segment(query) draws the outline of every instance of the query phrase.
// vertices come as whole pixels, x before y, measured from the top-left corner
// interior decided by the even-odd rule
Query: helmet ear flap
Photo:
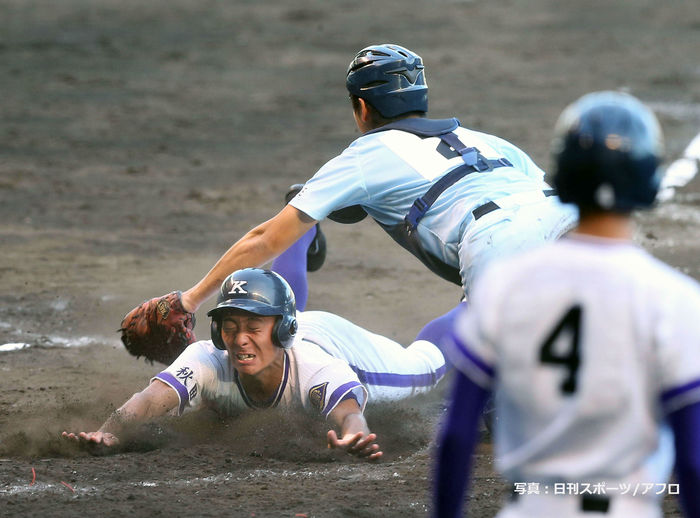
[[[224,342],[221,335],[221,325],[220,320],[216,318],[212,318],[210,326],[211,339],[215,347],[221,350],[226,350]]]
[[[290,315],[286,315],[276,320],[272,332],[273,342],[278,346],[286,349],[291,347],[298,328],[298,324],[296,318]]]

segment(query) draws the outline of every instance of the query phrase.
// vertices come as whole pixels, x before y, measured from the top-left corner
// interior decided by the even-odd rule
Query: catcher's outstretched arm
[[[286,205],[276,216],[251,230],[231,247],[217,262],[204,278],[193,287],[182,293],[182,304],[187,311],[195,311],[205,301],[217,291],[226,277],[236,270],[248,267],[259,267],[275,258],[290,246],[315,225],[317,221],[311,218],[291,205]]]

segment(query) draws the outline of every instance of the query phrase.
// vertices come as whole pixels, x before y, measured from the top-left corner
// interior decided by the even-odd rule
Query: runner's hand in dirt
[[[375,442],[377,434],[371,433],[365,436],[363,432],[358,432],[354,434],[347,434],[339,439],[335,431],[331,430],[327,433],[328,444],[328,448],[345,450],[349,454],[370,460],[375,460],[380,458],[384,453],[379,450],[379,446]]]
[[[81,432],[77,434],[76,433],[63,431],[62,436],[67,439],[77,441],[78,443],[90,446],[95,445],[102,445],[110,447],[119,445],[119,440],[117,436],[109,432],[103,432],[99,431],[95,432]]]

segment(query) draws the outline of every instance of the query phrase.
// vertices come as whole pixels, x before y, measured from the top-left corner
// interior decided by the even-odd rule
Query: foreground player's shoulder
[[[661,401],[666,413],[671,413],[690,404],[700,401],[700,349],[697,345],[700,341],[700,285],[697,281],[655,258],[649,256],[646,260],[648,290],[644,293],[647,298],[644,307],[648,310],[645,319],[653,328],[653,350],[656,358],[655,380],[659,385]]]
[[[700,284],[697,280],[661,261],[653,257],[652,260],[660,274],[659,277],[663,276],[663,280],[660,284],[674,290],[681,296],[686,296],[691,298],[696,303],[700,302]]]

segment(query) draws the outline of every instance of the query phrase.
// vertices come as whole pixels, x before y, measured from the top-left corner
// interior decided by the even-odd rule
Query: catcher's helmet
[[[428,112],[427,86],[422,58],[406,48],[392,44],[381,44],[367,47],[360,51],[349,65],[346,80],[347,90],[352,94],[367,101],[385,118],[392,118],[405,113],[416,112]]]
[[[553,182],[562,201],[574,203],[580,207],[626,212],[639,208],[649,207],[654,203],[661,179],[660,164],[663,152],[663,136],[658,122],[652,111],[631,95],[617,92],[607,91],[587,94],[572,104],[563,111],[556,126],[552,148],[554,161],[553,172]]]
[[[279,316],[272,330],[272,339],[275,344],[284,348],[291,348],[297,327],[295,297],[289,284],[279,275],[273,271],[256,268],[246,268],[235,272],[229,275],[222,284],[218,297],[217,306],[206,314],[212,318],[211,325],[211,337],[214,344],[218,349],[226,350],[221,334],[221,313],[227,309],[240,309],[254,314],[267,316],[274,315]]]

